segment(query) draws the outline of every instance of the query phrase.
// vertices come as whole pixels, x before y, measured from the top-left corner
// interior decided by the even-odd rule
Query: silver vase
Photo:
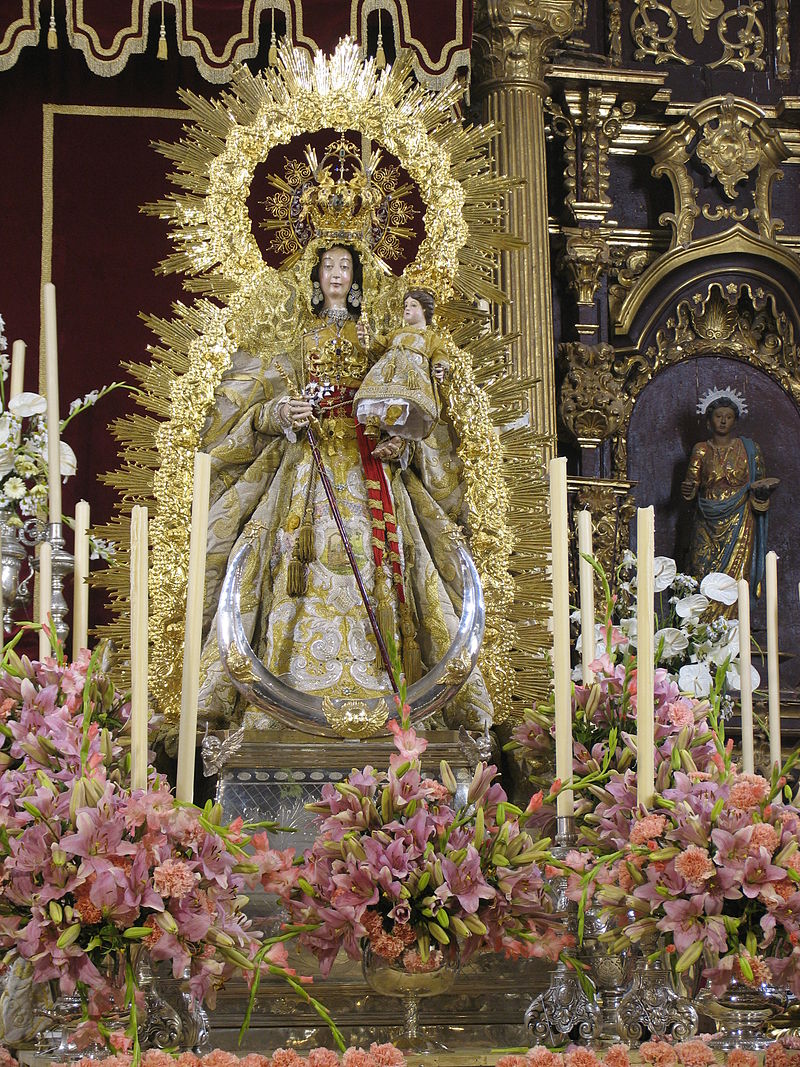
[[[659,945],[659,935],[648,935],[639,942],[632,984],[619,1005],[618,1032],[623,1041],[633,1046],[654,1038],[682,1041],[697,1033],[699,1015],[688,999],[679,995],[674,988],[671,970],[665,963],[663,954],[656,955]]]
[[[764,1051],[774,1040],[767,1032],[769,1022],[784,1012],[788,1002],[787,991],[764,983],[753,988],[732,978],[723,993],[716,995],[704,989],[698,997],[700,1012],[713,1020],[716,1026],[716,1033],[709,1043],[712,1048],[723,1050],[743,1049],[754,1051]]]
[[[188,971],[180,978],[174,979],[171,961],[152,961],[148,953],[143,952],[136,963],[137,984],[145,996],[145,1007],[144,1018],[140,1020],[138,1030],[140,1044],[143,1050],[154,1049],[168,1049],[180,1052],[202,1053],[208,1047],[209,1033],[209,1021],[203,1006],[192,998],[188,986]]]
[[[551,974],[547,989],[533,1000],[525,1013],[524,1022],[530,1043],[534,1045],[562,1045],[573,1041],[583,1044],[591,1044],[601,1027],[601,1014],[599,1005],[589,998],[582,987],[575,971],[559,960]],[[554,910],[571,934],[577,935],[577,905],[567,897],[568,878],[560,873],[550,880]],[[558,816],[556,842],[551,854],[563,860],[576,841],[574,816]]]
[[[631,984],[634,962],[633,949],[627,948],[613,952],[608,943],[599,938],[611,929],[609,918],[602,915],[599,909],[587,908],[585,914],[583,948],[580,956],[589,966],[591,978],[596,989],[601,1011],[601,1024],[593,1043],[602,1047],[621,1042],[618,1030],[619,1009]]]
[[[28,553],[20,539],[20,528],[11,522],[15,513],[13,507],[0,508],[0,560],[2,568],[3,624],[5,634],[10,634],[13,627],[13,612],[18,600],[24,602],[27,587],[21,583],[20,575],[22,564],[28,559]]]

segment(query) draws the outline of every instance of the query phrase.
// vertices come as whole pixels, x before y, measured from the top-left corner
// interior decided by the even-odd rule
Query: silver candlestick
[[[63,527],[61,522],[50,523],[45,527],[39,526],[34,540],[40,542],[47,541],[51,546],[51,614],[56,635],[62,644],[66,642],[69,632],[69,627],[66,621],[68,606],[63,590],[64,577],[73,572],[74,557],[64,549]],[[33,561],[33,568],[38,571],[39,563],[38,558]]]
[[[525,1023],[534,1044],[561,1045],[571,1040],[586,1042],[592,1041],[599,1031],[602,1022],[600,1009],[585,993],[574,971],[559,959],[552,973],[548,989],[533,1000],[525,1014]],[[568,930],[577,936],[577,904],[567,899],[567,875],[560,875],[552,880],[557,913],[563,916]],[[574,816],[558,816],[557,821],[557,832],[552,853],[555,858],[563,860],[576,841]]]
[[[640,939],[632,987],[618,1006],[617,1030],[622,1039],[633,1046],[654,1038],[666,1038],[681,1041],[694,1035],[698,1028],[698,1013],[689,1000],[679,995],[674,988],[671,971],[657,951],[660,947],[658,935],[650,935]]]

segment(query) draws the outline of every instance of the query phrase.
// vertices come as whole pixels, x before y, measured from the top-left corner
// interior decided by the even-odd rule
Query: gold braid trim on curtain
[[[19,7],[19,16],[10,18],[5,26],[0,26],[0,71],[10,69],[17,61],[23,48],[33,46],[38,43],[41,29],[39,7],[39,0],[20,0]]]
[[[270,33],[270,20],[261,18],[265,13],[279,12],[284,16],[288,34],[293,44],[313,53],[323,47],[310,35],[311,23],[307,3],[304,19],[303,0],[242,0],[240,26],[221,47],[195,24],[195,14],[192,0],[163,0],[175,13],[176,44],[179,55],[193,58],[201,75],[209,82],[220,84],[230,80],[236,67],[258,55],[262,45],[262,35]],[[470,67],[470,44],[463,0],[453,0],[454,28],[452,38],[444,44],[439,55],[432,54],[428,43],[414,33],[407,0],[351,0],[349,21],[346,8],[341,17],[341,36],[348,34],[360,43],[366,42],[368,17],[380,8],[393,29],[397,48],[410,51],[412,58],[412,68],[417,81],[432,90],[442,90],[454,82],[457,72]],[[110,45],[101,43],[101,29],[92,23],[91,9],[85,0],[65,0],[67,37],[70,47],[82,52],[90,71],[106,78],[122,73],[131,56],[144,53],[158,44],[149,40],[152,8],[162,13],[162,0],[131,0],[127,23],[123,17]],[[13,66],[23,46],[37,43],[40,31],[38,6],[34,0],[22,0],[22,19],[10,26],[6,36],[13,35],[15,26],[20,26],[7,53],[0,52],[0,70]]]

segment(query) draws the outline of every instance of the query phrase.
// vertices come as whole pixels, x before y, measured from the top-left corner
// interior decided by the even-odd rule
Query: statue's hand
[[[436,381],[440,383],[444,382],[449,376],[450,368],[448,363],[439,361],[434,363],[432,367],[433,375]]]
[[[692,500],[695,495],[697,488],[696,484],[688,478],[681,483],[681,493],[684,499],[688,501]]]
[[[356,325],[356,331],[359,342],[364,348],[368,348],[370,339],[369,330],[367,324],[363,319],[359,319]]]
[[[382,461],[388,461],[395,460],[400,456],[404,449],[406,443],[403,438],[395,435],[390,437],[376,445],[373,451],[374,457]]]
[[[278,416],[282,423],[294,430],[306,428],[310,423],[313,417],[313,406],[307,399],[291,397],[278,407]]]

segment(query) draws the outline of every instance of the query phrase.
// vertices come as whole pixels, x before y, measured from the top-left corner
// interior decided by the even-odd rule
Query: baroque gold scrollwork
[[[586,228],[575,230],[565,228],[564,232],[567,238],[564,262],[579,304],[592,305],[604,273],[610,262],[609,248],[602,231]]]
[[[630,492],[630,483],[620,481],[608,484],[597,483],[581,485],[578,490],[576,504],[578,509],[588,509],[593,517],[593,553],[607,574],[612,575],[621,558],[623,550],[628,547],[629,525],[636,513],[636,504]]]
[[[791,55],[789,37],[789,0],[775,0],[775,42],[777,75],[780,80],[788,80],[791,70]]]
[[[727,10],[724,0],[636,0],[630,22],[631,34],[636,46],[635,55],[637,59],[652,58],[656,64],[675,62],[690,65],[698,58],[685,55],[678,49],[677,41],[683,20],[688,27],[696,44],[703,44],[709,31],[715,27],[717,40],[722,47],[721,56],[708,64],[712,67],[728,66],[743,71],[749,66],[757,70],[765,69],[764,57],[765,39],[764,27],[758,13],[763,9],[763,0],[746,0]]]
[[[750,127],[742,119],[733,96],[728,94],[720,104],[718,121],[715,125],[710,121],[705,124],[701,141],[697,148],[697,155],[717,181],[722,185],[725,195],[732,200],[739,196],[735,186],[749,175],[761,159],[761,149]]]
[[[579,442],[598,443],[614,435],[629,415],[631,402],[624,392],[622,379],[615,371],[615,349],[607,343],[590,345],[579,342],[571,342],[560,345],[559,353],[569,368],[562,387],[559,411],[564,423]]]

